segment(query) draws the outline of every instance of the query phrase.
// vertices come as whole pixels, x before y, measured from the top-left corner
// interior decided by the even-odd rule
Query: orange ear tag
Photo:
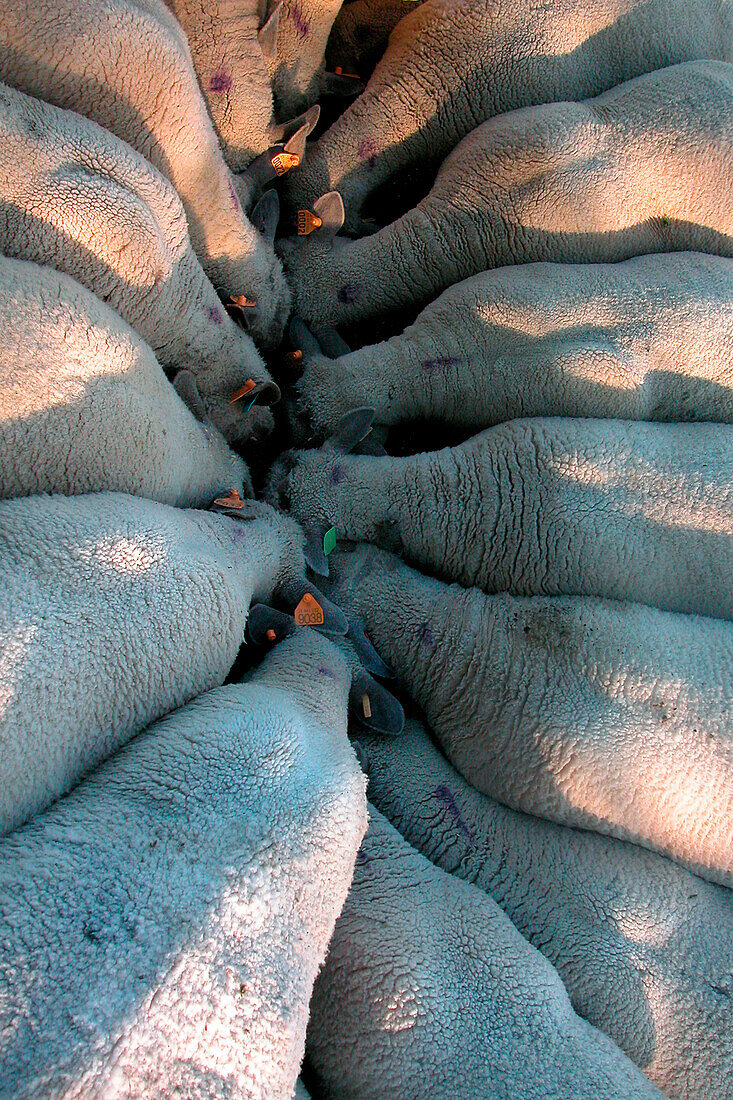
[[[303,236],[308,235],[322,226],[322,219],[312,213],[308,210],[298,210],[298,226],[297,231],[298,235]]]
[[[273,628],[269,628],[266,632],[266,636],[267,640],[273,643],[277,640],[277,636],[275,631]]]
[[[232,304],[241,308],[252,308],[256,307],[256,301],[252,299],[248,299],[246,295],[242,294],[240,295],[230,295],[230,300]]]
[[[369,695],[365,693],[362,697],[361,701],[364,718],[368,719],[372,717],[372,713]]]
[[[244,502],[236,489],[232,489],[227,496],[221,497],[214,500],[214,504],[222,507],[231,508],[237,510],[241,510],[244,506]]]
[[[296,623],[301,626],[315,626],[322,625],[324,621],[324,614],[322,608],[315,598],[307,592],[296,607],[293,614]]]
[[[295,350],[285,353],[283,357],[283,367],[293,369],[302,361],[303,353],[301,349],[295,349]]]
[[[234,404],[240,399],[245,396],[254,389],[256,384],[252,378],[246,380],[245,384],[233,394],[229,401],[230,404]]]
[[[336,66],[334,70],[336,75],[342,75],[349,78],[360,80],[359,74],[348,73],[344,73],[341,66]]]
[[[275,171],[278,177],[284,175],[291,169],[299,166],[300,162],[300,158],[298,154],[286,152],[282,152],[271,157],[271,164]]]

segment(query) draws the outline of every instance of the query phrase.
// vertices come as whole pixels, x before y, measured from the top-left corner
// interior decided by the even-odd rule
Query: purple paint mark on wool
[[[291,19],[296,30],[300,38],[303,39],[307,36],[309,29],[309,24],[301,12],[297,5],[294,5],[291,11]]]
[[[421,362],[421,368],[426,374],[431,375],[442,373],[451,368],[457,366],[460,361],[458,358],[450,357],[440,357],[433,359]]]
[[[336,679],[335,674],[332,669],[325,666],[318,667],[318,673],[321,675],[331,679]]]
[[[331,471],[330,482],[332,486],[338,486],[346,477],[346,473],[341,463],[337,463]]]
[[[240,203],[235,189],[232,181],[229,179],[229,190],[235,209],[238,210],[240,209]]]
[[[240,521],[235,520],[231,517],[225,517],[230,520],[231,527],[230,530],[232,541],[236,544],[242,543],[246,538],[248,534],[243,525]]]
[[[361,849],[357,852],[356,861],[357,865],[363,866],[368,864],[371,862],[370,858],[367,853]]]
[[[360,160],[366,161],[368,168],[372,169],[375,164],[375,156],[378,150],[375,141],[369,139],[365,139],[360,142],[357,148],[357,154]]]
[[[346,305],[353,304],[361,297],[362,289],[361,285],[357,284],[346,284],[337,291],[337,298],[340,303]]]
[[[433,796],[443,803],[447,808],[454,823],[463,836],[473,845],[474,839],[470,829],[463,820],[459,809],[456,803],[454,795],[446,785],[440,784],[433,792]]]
[[[227,92],[231,89],[233,82],[231,75],[224,68],[220,68],[213,73],[210,79],[210,91],[214,93],[223,93]]]
[[[435,644],[435,638],[430,622],[423,622],[418,630],[418,637],[423,646],[429,648],[433,648]]]
[[[211,322],[217,325],[221,325],[223,322],[223,316],[222,312],[218,307],[212,306],[208,306],[206,309],[206,314]]]

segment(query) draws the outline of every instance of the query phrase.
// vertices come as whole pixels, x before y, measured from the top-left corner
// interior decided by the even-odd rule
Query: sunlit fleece
[[[133,539],[128,537],[111,535],[94,542],[81,543],[75,551],[75,555],[78,559],[91,565],[101,566],[112,572],[124,574],[141,574],[149,571],[166,560],[167,552],[163,539],[154,537]]]
[[[559,452],[548,464],[548,469],[554,472],[560,481],[568,481],[591,488],[615,489],[614,507],[617,512],[630,517],[642,517],[666,527],[709,532],[719,535],[733,536],[733,481],[724,469],[708,469],[706,478],[691,480],[682,473],[675,477],[660,471],[654,464],[635,456],[634,461],[626,464],[618,462],[614,465],[595,463],[575,452]]]

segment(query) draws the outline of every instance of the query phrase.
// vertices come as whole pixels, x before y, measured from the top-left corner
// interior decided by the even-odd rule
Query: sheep
[[[711,881],[733,887],[733,768],[730,721],[733,696],[733,626],[727,621],[690,614],[680,615],[628,602],[579,597],[516,597],[503,593],[494,596],[427,578],[381,550],[364,547],[337,561],[336,585],[330,596],[362,619],[371,641],[425,715],[450,761],[475,788],[508,806],[562,824],[585,828],[634,842],[666,855]]]
[[[350,667],[330,641],[307,629],[282,643],[246,681],[213,690],[162,719],[87,778],[70,795],[0,842],[0,1071],[3,1095],[19,1098],[109,1096],[215,1098],[241,1097],[290,1100],[303,1053],[310,992],[348,888],[359,845],[367,824],[364,779],[346,735]]]
[[[411,13],[423,0],[350,0],[341,9],[334,23],[328,44],[326,55],[327,61],[362,78],[371,74],[384,53],[391,33],[403,17]]]
[[[445,579],[479,587],[488,593],[507,591],[516,595],[586,595],[641,602],[666,610],[733,619],[733,426],[721,424],[653,423],[607,419],[539,418],[502,423],[454,447],[402,457],[346,454],[330,441],[319,450],[286,452],[270,470],[266,499],[286,509],[313,532],[334,527],[336,537],[401,548],[408,560]],[[354,417],[370,415],[368,410],[355,410]]]
[[[343,0],[283,0],[277,6],[279,10],[276,53],[273,61],[272,77],[275,100],[286,114],[302,109],[312,104],[323,94],[357,95],[364,86],[352,77],[324,71],[324,57],[330,32]]]
[[[202,93],[206,101],[226,162],[234,173],[243,173],[258,155],[264,159],[254,172],[262,183],[298,166],[304,156],[306,139],[318,118],[318,110],[280,125],[274,121],[275,107],[272,82],[276,75],[279,82],[285,78],[286,70],[280,54],[289,37],[283,24],[285,8],[279,3],[267,19],[261,3],[220,0],[203,7],[188,0],[164,0],[186,33]],[[235,180],[235,186],[246,184],[246,180]],[[251,187],[244,196],[253,194]]]
[[[257,154],[280,158],[267,172],[267,179],[283,174],[303,161],[306,138],[318,120],[318,112],[296,113],[313,106],[321,93],[359,94],[364,85],[323,70],[326,41],[342,0],[279,0],[278,4],[217,0],[204,8],[188,0],[165,0],[187,35],[199,82],[229,167],[237,173],[245,172]],[[285,124],[274,122],[274,116],[298,115]],[[256,169],[256,178],[261,178],[262,165]]]
[[[664,858],[627,843],[582,830],[558,826],[502,807],[467,784],[433,746],[423,725],[411,718],[400,741],[360,735],[361,746],[369,762],[369,798],[413,846],[443,869],[484,889],[503,909],[521,933],[555,965],[578,1015],[610,1036],[664,1093],[682,1100],[728,1100],[732,1096],[733,1032],[730,1026],[731,975],[733,971],[733,892],[702,880]]]
[[[0,834],[12,830],[61,795],[129,739],[161,715],[225,681],[242,641],[250,602],[275,596],[295,608],[305,594],[317,598],[327,628],[346,633],[346,618],[303,579],[303,534],[293,521],[256,502],[218,498],[224,514],[182,510],[123,494],[103,493],[80,496],[40,496],[0,502],[0,571],[4,592],[0,618]]]
[[[280,264],[270,244],[246,217],[232,177],[225,163],[198,84],[189,48],[183,30],[161,0],[44,0],[33,5],[26,0],[5,0],[0,28],[0,79],[24,92],[64,108],[70,108],[102,125],[142,154],[175,186],[185,209],[193,247],[209,278],[224,296],[245,297],[256,304],[251,308],[250,329],[253,336],[264,343],[278,342],[289,310],[290,297]],[[241,194],[248,207],[251,194]]]
[[[185,369],[194,375],[209,415],[232,442],[243,443],[272,429],[272,416],[268,409],[255,408],[244,416],[245,403],[230,400],[251,378],[263,398],[274,401],[279,393],[253,343],[226,313],[192,250],[182,206],[173,186],[128,145],[77,113],[57,108],[0,84],[0,250],[7,255],[51,265],[80,281],[119,313],[149,343],[169,372]]]
[[[284,239],[279,246],[292,286],[296,313],[317,327],[346,324],[392,310],[424,305],[449,285],[491,268],[534,261],[614,262],[642,254],[690,250],[733,255],[733,217],[726,197],[733,186],[733,66],[723,62],[691,62],[648,74],[584,103],[556,103],[509,113],[479,125],[444,161],[429,195],[398,220],[369,237],[350,242],[331,236],[342,218],[331,220],[328,233],[316,232],[306,239]]]
[[[166,379],[150,348],[105,304],[72,279],[49,268],[0,256],[0,497],[48,493],[76,494],[110,490],[145,496],[174,506],[207,506],[215,496],[233,490],[254,495],[244,462],[229,449],[219,434],[195,419]]]
[[[302,207],[328,187],[342,191],[351,226],[356,225],[365,200],[402,168],[420,163],[426,176],[476,126],[493,116],[533,105],[587,99],[646,72],[697,59],[733,60],[733,14],[729,0],[555,0],[550,5],[521,0],[510,9],[495,0],[428,0],[397,23],[386,52],[363,93],[309,152],[308,163],[297,177],[291,177],[291,200]]]
[[[361,1100],[374,1097],[419,1100],[485,1100],[520,1096],[529,1100],[568,1097],[578,1100],[662,1097],[608,1038],[574,1013],[556,970],[522,938],[496,904],[476,887],[438,869],[403,840],[397,831],[370,805],[369,828],[358,857],[352,886],[336,926],[324,967],[315,983],[306,1043],[309,1060],[328,1099]]]
[[[335,357],[327,358],[301,325],[292,324],[293,339],[301,345],[303,375],[290,390],[289,412],[296,440],[327,436],[352,407],[373,406],[376,424],[389,427],[425,417],[475,432],[513,418],[541,416],[605,417],[653,420],[709,420],[733,423],[733,260],[688,252],[639,256],[619,264],[580,265],[530,264],[488,271],[448,288],[400,335],[353,352],[331,340]]]
[[[259,3],[247,5],[220,0],[205,6],[186,0],[165,0],[185,32],[200,86],[227,164],[233,172],[241,172],[257,155],[262,154],[282,139],[284,131],[274,123],[274,105],[266,57],[258,37],[261,21]]]

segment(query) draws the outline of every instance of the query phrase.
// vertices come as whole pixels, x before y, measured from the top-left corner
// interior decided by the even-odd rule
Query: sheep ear
[[[343,226],[345,219],[345,211],[342,196],[338,191],[331,191],[320,196],[313,204],[313,211],[321,221],[320,229],[322,234],[330,234],[335,236]]]
[[[350,703],[352,712],[359,722],[371,729],[390,736],[396,736],[403,732],[405,720],[404,711],[399,701],[362,669],[354,675],[350,692]]]
[[[264,604],[255,604],[250,609],[247,625],[247,633],[250,640],[257,645],[274,644],[294,634],[298,628],[292,616]]]
[[[296,127],[285,143],[284,151],[289,154],[298,156],[300,164],[304,160],[306,148],[306,140],[317,124],[320,116],[320,107],[318,103],[286,126],[285,132],[292,126]]]
[[[251,213],[250,220],[265,240],[269,243],[274,243],[275,235],[280,215],[280,205],[278,193],[273,190],[267,190],[257,203]]]
[[[283,175],[293,167],[297,166],[298,160],[285,152],[285,146],[281,143],[277,143],[251,161],[238,175],[238,179],[242,181],[249,194],[256,194],[262,191],[266,185],[279,176]]]
[[[305,363],[315,356],[323,356],[323,351],[319,342],[303,320],[295,315],[289,324],[288,337],[293,348],[301,351]]]
[[[373,675],[386,679],[394,678],[394,674],[381,658],[364,631],[363,624],[356,618],[348,615],[349,629],[348,637],[360,662],[367,671]]]
[[[253,379],[248,379],[246,383],[232,394],[229,399],[229,404],[235,404],[241,400],[246,399],[248,409],[258,401],[260,405],[269,406],[277,404],[281,398],[280,388],[273,381],[262,381],[255,383]]]
[[[357,445],[352,452],[357,455],[364,455],[374,457],[386,457],[388,452],[384,445],[376,438],[372,441],[371,434]]]
[[[183,369],[178,371],[173,380],[172,384],[179,397],[198,421],[205,425],[210,425],[211,421],[200,393],[195,377],[189,369]]]
[[[320,77],[319,86],[320,94],[348,98],[353,98],[359,95],[365,90],[365,86],[358,76],[331,72],[323,72]]]
[[[372,425],[372,429],[368,435],[356,447],[353,453],[366,455],[370,455],[374,457],[385,457],[388,453],[385,446],[388,430],[386,426],[382,425]]]
[[[367,405],[352,410],[342,416],[333,435],[324,442],[321,449],[346,454],[350,453],[353,449],[370,431],[375,415],[375,410]]]
[[[258,32],[257,36],[264,57],[268,59],[274,59],[276,55],[278,31],[280,12],[282,4],[278,3],[272,12]]]
[[[318,339],[324,355],[332,359],[339,358],[350,353],[351,349],[335,328],[331,327],[319,331]]]
[[[325,524],[310,523],[304,527],[305,535],[304,555],[306,563],[312,571],[323,577],[329,577],[329,567],[324,545],[324,538],[328,529]]]
[[[299,622],[299,610],[310,606],[317,614],[304,614],[302,625],[312,625],[327,633],[345,636],[348,631],[348,622],[343,612],[320,592],[318,588],[303,578],[299,577],[283,583],[279,590],[279,595],[286,606],[293,613],[295,620]],[[317,607],[313,608],[314,601]]]

